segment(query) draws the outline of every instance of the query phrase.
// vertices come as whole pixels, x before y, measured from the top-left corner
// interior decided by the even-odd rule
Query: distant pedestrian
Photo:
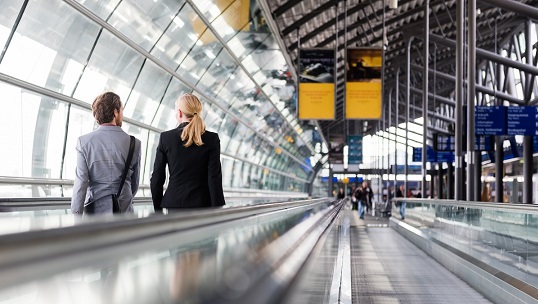
[[[341,199],[345,198],[344,188],[343,190],[343,188],[339,188],[339,191],[337,195],[337,199]]]
[[[373,192],[371,188],[369,186],[367,181],[363,181],[362,186],[357,189],[354,194],[354,195],[358,202],[358,210],[360,219],[364,219],[364,217],[365,209],[370,210],[371,208],[372,201],[373,197]]]
[[[401,218],[403,220],[405,220],[405,212],[406,202],[401,201],[397,201],[395,205],[397,206],[395,207],[399,207]],[[404,185],[400,185],[400,186],[396,193],[396,197],[399,198],[404,198],[405,188],[405,186]]]

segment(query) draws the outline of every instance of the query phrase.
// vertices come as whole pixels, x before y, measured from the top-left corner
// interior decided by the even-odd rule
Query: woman
[[[200,101],[194,94],[184,94],[178,98],[175,104],[175,112],[179,125],[176,129],[161,133],[160,140],[157,148],[154,166],[150,184],[155,211],[159,212],[164,208],[170,209],[177,208],[190,208],[213,207],[225,205],[222,184],[222,177],[220,159],[220,141],[218,134],[205,130],[205,125],[201,117],[202,105]],[[169,170],[169,183],[165,194],[163,196],[163,188],[166,178],[165,170],[167,163]]]

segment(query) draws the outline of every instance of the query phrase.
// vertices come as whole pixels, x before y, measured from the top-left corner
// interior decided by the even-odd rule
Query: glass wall
[[[314,148],[320,137],[312,125],[295,118],[296,87],[287,68],[284,58],[265,22],[257,3],[249,0],[226,1],[118,0],[61,0],[38,1],[0,0],[0,45],[4,47],[0,55],[0,89],[3,109],[0,113],[0,139],[5,145],[0,151],[0,181],[13,178],[43,181],[44,186],[50,179],[70,185],[74,176],[76,138],[97,128],[89,106],[97,94],[110,90],[118,93],[124,103],[124,130],[142,141],[142,161],[141,184],[149,184],[159,132],[178,126],[173,110],[175,101],[179,95],[190,91],[200,97],[204,105],[203,117],[209,130],[217,132],[221,139],[224,188],[247,188],[304,192],[313,168],[310,161],[316,154]],[[48,186],[23,187],[2,185],[0,197],[35,196],[70,196],[69,191],[48,191]]]

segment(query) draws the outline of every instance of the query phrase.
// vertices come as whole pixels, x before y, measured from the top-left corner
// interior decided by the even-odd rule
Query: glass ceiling
[[[0,0],[0,44],[6,48],[0,55],[0,88],[4,108],[0,115],[0,126],[9,132],[0,132],[0,140],[11,147],[0,152],[0,176],[59,180],[69,184],[74,177],[76,138],[97,128],[89,107],[96,95],[108,90],[118,93],[124,103],[124,130],[142,140],[143,164],[141,184],[149,184],[159,132],[177,127],[173,111],[175,101],[180,94],[192,92],[200,97],[204,105],[203,117],[209,130],[218,132],[221,139],[224,188],[248,188],[284,191],[304,191],[321,141],[318,131],[307,121],[298,121],[296,117],[296,85],[291,78],[283,56],[266,24],[257,2],[248,0],[227,1],[127,0],[59,0],[37,1]],[[70,196],[69,187],[4,185],[0,189],[2,196]],[[140,195],[150,195],[142,190]]]

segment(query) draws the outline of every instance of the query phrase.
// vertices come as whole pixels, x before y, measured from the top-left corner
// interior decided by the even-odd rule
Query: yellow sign
[[[346,177],[342,179],[343,184],[348,184],[349,182],[349,178]]]
[[[334,83],[335,53],[334,49],[299,49],[299,87],[298,110],[298,119],[335,120],[335,108],[334,104],[335,98],[334,91],[335,87]]]
[[[334,119],[334,83],[299,83],[299,106],[298,111],[299,115],[299,119]]]
[[[348,82],[346,85],[346,119],[380,119],[382,110],[381,103],[381,82]]]
[[[379,48],[358,48],[356,49],[347,49],[346,82],[346,112],[345,119],[380,119],[382,110],[382,86],[381,82],[382,62],[382,50]]]

